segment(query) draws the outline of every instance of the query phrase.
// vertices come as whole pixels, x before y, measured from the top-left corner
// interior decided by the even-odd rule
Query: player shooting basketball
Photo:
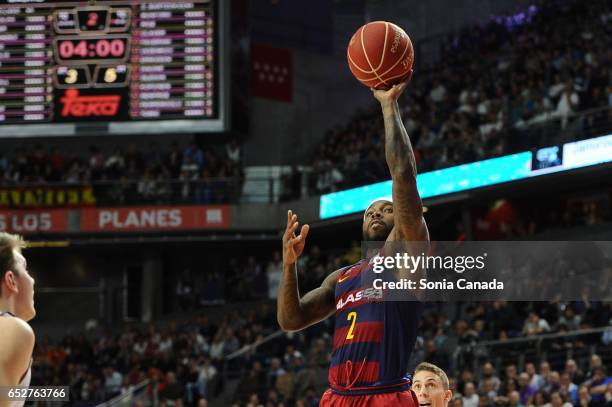
[[[20,251],[26,246],[21,237],[5,233],[0,233],[0,332],[2,332],[0,342],[0,387],[29,386],[31,375],[31,362],[35,339],[34,333],[28,322],[35,316],[34,299],[34,280],[28,272],[26,259]],[[12,401],[0,400],[0,407],[9,406],[14,407],[23,405],[25,401]]]
[[[370,258],[366,258],[355,264],[335,271],[324,280],[321,286],[299,298],[296,263],[304,248],[309,229],[308,225],[302,225],[299,235],[295,234],[299,225],[297,216],[289,210],[283,241],[283,277],[280,285],[278,301],[278,322],[285,331],[298,331],[335,314],[335,330],[332,359],[329,372],[330,389],[323,395],[321,406],[341,406],[348,405],[371,406],[417,406],[416,396],[410,390],[411,381],[407,373],[410,354],[415,342],[422,306],[420,301],[382,301],[382,294],[364,284],[359,276],[372,270]],[[416,183],[416,164],[410,140],[402,122],[397,101],[409,82],[410,76],[407,81],[385,90],[373,90],[374,95],[381,105],[384,119],[386,160],[393,180],[392,199],[377,199],[366,208],[362,227],[364,239],[399,243],[409,241],[429,242],[429,236]],[[396,277],[413,278],[418,274],[408,275],[396,270]]]

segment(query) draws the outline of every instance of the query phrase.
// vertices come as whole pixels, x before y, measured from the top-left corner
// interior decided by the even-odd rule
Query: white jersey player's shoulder
[[[19,318],[4,315],[0,317],[0,332],[2,333],[0,341],[0,379],[1,385],[5,386],[18,385],[23,378],[24,373],[29,369],[30,364],[35,341],[35,336],[32,328],[28,323]]]

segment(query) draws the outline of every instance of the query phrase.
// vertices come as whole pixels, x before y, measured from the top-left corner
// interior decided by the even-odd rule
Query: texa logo
[[[115,116],[118,112],[121,99],[121,95],[106,95],[80,96],[78,90],[74,89],[68,89],[60,100],[63,105],[61,113],[62,118],[71,116],[76,117],[107,116]]]

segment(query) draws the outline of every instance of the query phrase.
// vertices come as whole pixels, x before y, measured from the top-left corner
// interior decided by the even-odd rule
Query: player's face
[[[412,388],[416,395],[420,406],[443,407],[447,406],[451,398],[452,392],[449,390],[445,390],[444,386],[440,378],[435,373],[428,371],[420,371],[414,374]]]
[[[34,288],[35,280],[30,275],[27,269],[27,262],[23,255],[19,251],[14,250],[15,265],[17,288],[18,288],[15,313],[19,317],[26,321],[33,319],[36,314],[34,306]]]
[[[394,225],[393,207],[392,203],[385,201],[378,201],[371,205],[367,210],[364,216],[364,220],[362,228],[364,241],[382,241],[386,240]]]

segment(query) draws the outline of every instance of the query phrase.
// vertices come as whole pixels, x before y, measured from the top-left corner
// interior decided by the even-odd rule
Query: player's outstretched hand
[[[412,69],[408,77],[405,81],[398,84],[393,85],[390,89],[371,89],[375,98],[382,104],[391,103],[397,101],[400,96],[406,88],[410,82],[412,77]]]
[[[300,233],[297,237],[295,233],[299,225],[296,215],[289,209],[287,216],[287,224],[285,232],[283,236],[283,262],[285,265],[294,264],[301,255],[303,251],[309,230],[309,225],[306,224],[302,226]]]

